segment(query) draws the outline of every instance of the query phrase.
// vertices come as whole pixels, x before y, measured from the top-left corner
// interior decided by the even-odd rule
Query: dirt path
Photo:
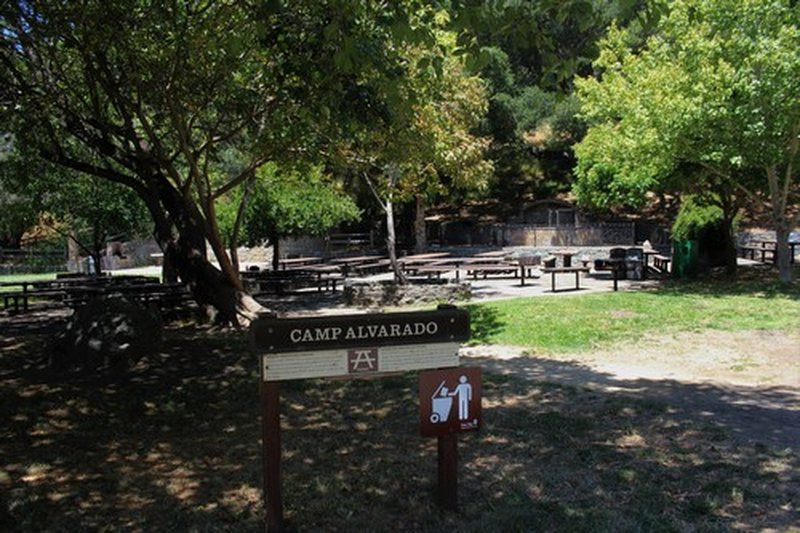
[[[546,381],[656,400],[667,405],[669,412],[719,427],[740,442],[757,443],[783,448],[800,449],[800,334],[756,331],[735,333],[707,332],[644,338],[635,343],[619,344],[612,350],[600,350],[563,356],[544,356],[527,353],[518,347],[498,346],[479,346],[463,348],[462,355],[466,362],[474,362],[493,372],[516,375],[532,381]]]

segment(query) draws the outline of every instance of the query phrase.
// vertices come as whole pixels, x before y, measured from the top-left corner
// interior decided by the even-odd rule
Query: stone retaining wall
[[[343,292],[344,301],[349,305],[361,307],[375,307],[432,303],[454,303],[458,301],[467,300],[471,297],[471,287],[469,283],[414,283],[406,285],[398,285],[391,281],[346,283]]]

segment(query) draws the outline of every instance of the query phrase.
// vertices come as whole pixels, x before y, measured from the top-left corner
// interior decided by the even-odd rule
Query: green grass
[[[799,331],[798,322],[800,315],[800,291],[797,286],[783,287],[777,284],[752,282],[734,283],[709,283],[677,284],[652,291],[647,291],[527,298],[491,302],[469,306],[472,316],[473,342],[515,345],[541,352],[563,352],[584,350],[653,333],[664,334],[689,331],[718,330],[722,331],[777,330]]]
[[[24,274],[13,274],[0,276],[0,283],[11,283],[25,281],[39,281],[52,280],[56,278],[56,273],[52,273]],[[5,286],[7,287],[0,286],[0,293],[5,292],[11,292],[21,290],[21,287],[17,286]]]
[[[50,272],[52,273],[20,274],[13,274],[0,276],[0,282],[8,282],[31,281],[50,280],[56,278],[56,272]]]
[[[50,272],[48,273],[38,273],[34,274],[30,273],[4,275],[0,276],[0,284],[27,281],[44,281],[56,279],[57,272]],[[127,270],[113,271],[111,275],[125,275],[138,274],[137,269],[125,269]],[[20,286],[12,286],[4,287],[0,286],[0,293],[16,291],[20,290]],[[145,275],[153,276],[154,274],[147,272]]]

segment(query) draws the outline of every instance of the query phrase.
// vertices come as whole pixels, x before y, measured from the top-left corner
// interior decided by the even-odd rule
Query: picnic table
[[[381,259],[385,259],[385,256],[379,255],[363,255],[361,256],[349,256],[334,258],[329,261],[329,263],[333,264],[349,266],[357,265],[363,263],[372,262],[377,261]]]
[[[23,312],[27,312],[29,308],[29,301],[34,298],[69,302],[75,299],[71,293],[81,293],[85,295],[91,293],[102,294],[113,290],[121,291],[129,287],[141,287],[149,285],[160,285],[158,278],[137,275],[133,276],[102,276],[69,275],[60,276],[53,280],[24,280],[13,282],[3,282],[0,286],[10,287],[19,286],[22,290],[1,293],[5,311],[12,307],[14,312],[19,314],[21,306]],[[77,300],[85,301],[85,297]]]
[[[324,287],[327,289],[330,288],[332,292],[336,292],[336,285],[338,281],[343,281],[342,269],[337,265],[309,265],[304,269],[308,272],[316,275],[318,292]]]
[[[336,265],[341,265],[342,275],[347,276],[353,271],[371,264],[371,266],[366,268],[382,268],[388,264],[388,257],[381,255],[363,255],[361,256],[348,256],[335,258],[330,260],[330,263]]]
[[[424,272],[425,268],[432,267],[435,271],[445,266],[451,266],[450,270],[455,270],[456,274],[456,280],[460,282],[460,270],[467,270],[467,275],[472,274],[474,279],[477,279],[478,274],[483,274],[484,278],[491,273],[512,273],[517,277],[519,265],[498,257],[491,257],[468,256],[464,257],[445,257],[433,262],[419,270]]]
[[[559,255],[562,259],[562,267],[572,267],[572,257],[580,253],[576,250],[567,250],[558,250],[550,252],[551,255],[559,257]]]
[[[37,289],[36,287],[47,283],[47,281],[41,280],[20,280],[16,281],[0,282],[0,287],[8,288],[19,287],[21,289],[0,292],[3,298],[4,310],[8,310],[13,307],[13,313],[20,313],[20,304],[23,311],[28,312],[29,298],[40,297],[60,296],[58,291],[47,290],[44,288]]]
[[[440,274],[442,273],[441,266],[431,269],[427,268],[437,265],[451,254],[447,252],[440,252],[438,253],[420,254],[405,256],[398,259],[398,263],[403,270],[410,273],[415,274],[421,269],[426,269],[428,274],[435,272],[438,267]]]
[[[777,256],[777,240],[773,239],[751,239],[747,244],[739,247],[743,257],[747,258],[748,254],[752,260],[756,260],[756,254],[759,254],[762,263],[766,262],[768,253],[774,262]],[[795,264],[796,246],[800,245],[800,242],[795,240],[789,240],[787,244],[790,250],[790,263]]]
[[[187,303],[193,297],[184,283],[161,283],[156,280],[155,282],[127,284],[123,283],[102,285],[71,285],[63,289],[64,294],[63,303],[69,307],[76,308],[81,306],[91,299],[100,296],[115,294],[121,295],[128,299],[137,301],[145,305],[152,303],[157,304],[162,311],[172,311],[175,307]]]
[[[305,257],[299,257],[291,258],[279,259],[279,268],[285,270],[293,268],[302,267],[309,265],[320,263],[324,260],[320,257],[309,256]]]
[[[419,260],[426,260],[440,258],[449,256],[451,252],[432,252],[430,253],[425,253],[408,255],[398,258],[398,262],[403,262]]]
[[[493,250],[495,251],[490,251],[478,253],[473,257],[492,257],[497,258],[504,257],[509,254],[508,253],[502,250]]]
[[[577,266],[564,266],[560,267],[546,267],[542,269],[543,272],[551,274],[551,292],[557,292],[556,285],[556,274],[567,273],[575,273],[575,284],[574,288],[560,289],[558,290],[577,290],[581,289],[579,285],[580,275],[583,272],[589,273],[589,267]],[[615,281],[615,291],[616,289],[616,279]]]

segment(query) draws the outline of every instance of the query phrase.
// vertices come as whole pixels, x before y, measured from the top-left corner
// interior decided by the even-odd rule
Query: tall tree
[[[657,33],[642,46],[632,46],[629,32],[614,28],[605,40],[596,67],[601,76],[577,81],[584,114],[593,126],[576,150],[578,158],[576,193],[583,204],[641,203],[647,192],[667,188],[677,191],[710,193],[727,203],[729,223],[734,219],[731,215],[743,201],[769,209],[778,241],[778,260],[780,280],[792,281],[787,234],[800,222],[800,185],[797,178],[800,149],[800,4],[786,0],[678,0],[670,4],[670,14],[660,21]]]
[[[25,144],[38,147],[42,155],[59,164],[128,187],[143,200],[154,221],[156,239],[201,303],[215,306],[224,320],[247,324],[262,308],[245,293],[224,245],[217,222],[216,202],[252,178],[254,170],[273,158],[318,157],[330,140],[349,133],[350,124],[373,120],[382,113],[379,93],[389,98],[401,92],[408,63],[398,43],[431,41],[429,28],[435,13],[412,0],[378,4],[369,1],[307,0],[254,3],[227,1],[155,2],[136,0],[69,2],[14,0],[0,6],[0,76],[2,115]],[[216,173],[221,152],[234,147],[248,158],[239,174]],[[219,268],[206,259],[206,242],[210,246]]]
[[[424,216],[426,203],[436,195],[459,189],[479,189],[485,186],[493,167],[484,157],[487,141],[473,133],[486,110],[485,88],[480,78],[467,72],[462,57],[455,55],[455,35],[440,30],[436,35],[436,47],[408,50],[408,56],[414,60],[409,72],[410,90],[388,110],[390,117],[381,131],[367,130],[348,148],[358,153],[364,177],[386,216],[388,252],[397,280],[403,282],[404,276],[397,263],[394,230],[394,208],[398,204],[415,200],[417,245],[424,243]]]
[[[574,76],[591,74],[591,64],[599,52],[597,43],[613,20],[639,28],[644,34],[652,28],[660,13],[660,8],[639,0],[606,0],[602,1],[566,0],[534,2],[503,1],[495,2],[464,2],[469,5],[456,11],[458,23],[470,28],[478,46],[482,47],[476,63],[489,85],[489,112],[481,133],[493,137],[489,155],[495,166],[495,175],[490,184],[490,193],[509,209],[534,197],[550,196],[568,191],[572,181],[573,154],[571,146],[583,136],[585,129],[581,121],[575,119],[577,108],[572,93]],[[465,41],[471,34],[462,34],[460,41]]]

